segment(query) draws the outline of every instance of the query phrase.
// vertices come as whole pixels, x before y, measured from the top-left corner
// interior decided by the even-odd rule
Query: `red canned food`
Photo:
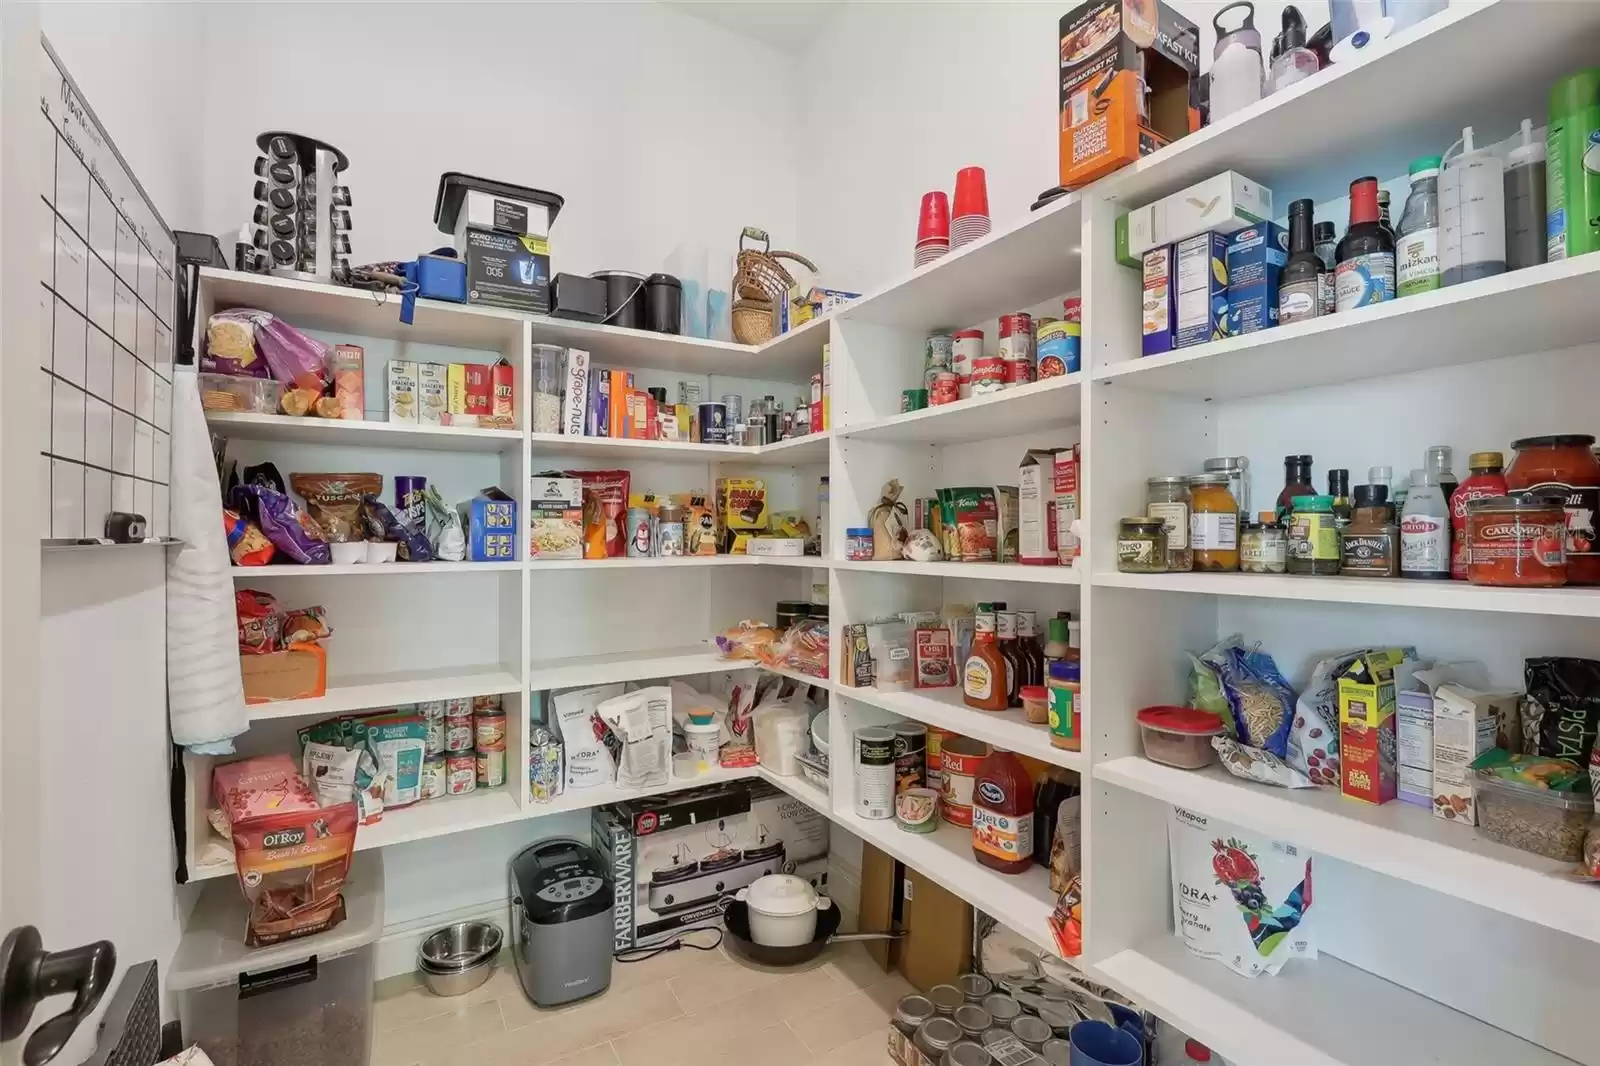
[[[1520,587],[1555,587],[1567,583],[1565,498],[1558,494],[1527,493],[1474,499],[1467,503],[1468,578],[1473,584]]]
[[[1024,312],[1000,316],[999,354],[1005,365],[1005,384],[1009,386],[1031,382],[1035,379],[1034,360],[1034,338],[1032,318]]]
[[[953,334],[953,362],[952,367],[957,376],[964,395],[970,395],[973,363],[983,356],[984,336],[982,330],[961,330]]]
[[[1026,333],[1031,334],[1033,328],[1031,316],[1027,313],[1020,312],[999,316],[999,334],[1002,339],[1020,333]]]
[[[960,388],[958,374],[952,371],[941,371],[935,375],[932,386],[929,392],[928,402],[931,407],[956,402],[960,397]]]
[[[470,751],[462,754],[449,754],[446,759],[446,792],[450,795],[461,795],[475,791],[477,784],[477,760],[475,752]]]
[[[1000,391],[1005,387],[1007,375],[1006,360],[997,355],[981,357],[974,361],[972,372],[972,393],[978,395]]]
[[[1063,321],[1081,324],[1081,297],[1069,297],[1063,300]]]

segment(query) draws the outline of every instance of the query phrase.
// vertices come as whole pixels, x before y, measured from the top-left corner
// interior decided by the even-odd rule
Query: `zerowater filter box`
[[[1171,351],[1175,346],[1175,313],[1173,256],[1174,250],[1170,245],[1146,251],[1142,258],[1143,291],[1142,300],[1142,355],[1149,356]]]
[[[1129,254],[1136,256],[1162,245],[1172,244],[1208,232],[1227,234],[1266,222],[1274,216],[1272,191],[1263,185],[1235,172],[1227,171],[1130,213],[1127,217],[1127,245]]]
[[[548,241],[541,237],[514,234],[470,225],[466,230],[464,254],[467,268],[467,301],[469,305],[495,306],[531,313],[543,314],[549,311],[550,258]]]
[[[658,944],[685,930],[719,926],[726,905],[740,889],[769,873],[794,873],[825,892],[829,822],[809,806],[760,781],[726,783],[690,791],[633,800],[594,809],[591,823],[594,848],[609,859],[616,889],[613,919],[613,951],[620,952]]]
[[[1284,228],[1274,223],[1266,222],[1234,232],[1229,239],[1225,263],[1228,287],[1228,333],[1235,336],[1273,327],[1278,324],[1279,274],[1287,260],[1288,234]]]
[[[1207,233],[1178,242],[1174,249],[1175,297],[1176,310],[1175,347],[1184,348],[1228,336],[1228,280],[1226,264],[1228,237],[1220,233]]]
[[[494,194],[469,188],[465,191],[462,206],[456,220],[456,242],[459,251],[464,241],[466,228],[471,227],[487,228],[518,235],[548,237],[550,230],[550,214],[548,205]]]

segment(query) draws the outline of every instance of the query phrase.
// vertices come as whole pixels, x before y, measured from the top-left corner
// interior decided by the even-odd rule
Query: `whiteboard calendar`
[[[46,129],[42,214],[40,408],[49,414],[43,447],[43,539],[58,541],[102,536],[108,511],[134,512],[148,519],[147,537],[167,536],[175,297],[175,243],[173,235],[47,43],[42,41],[41,110]]]

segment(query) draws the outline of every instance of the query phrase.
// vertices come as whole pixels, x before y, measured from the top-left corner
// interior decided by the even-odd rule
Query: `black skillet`
[[[751,938],[746,903],[737,900],[730,902],[724,916],[725,941],[735,954],[757,964],[780,967],[798,965],[816,958],[829,944],[856,941],[899,939],[905,933],[880,933],[836,934],[841,920],[838,908],[831,905],[818,911],[815,931],[812,940],[807,944],[777,947],[757,944]]]

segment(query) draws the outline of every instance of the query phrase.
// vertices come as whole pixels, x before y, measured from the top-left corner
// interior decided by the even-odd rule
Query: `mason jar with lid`
[[[991,1066],[992,1060],[988,1051],[980,1043],[970,1040],[962,1040],[948,1048],[940,1059],[940,1066]]]
[[[1120,572],[1133,573],[1165,573],[1166,536],[1163,519],[1142,515],[1121,518],[1117,549],[1117,567]]]
[[[1191,475],[1188,480],[1190,492],[1191,520],[1190,537],[1194,569],[1205,571],[1237,571],[1239,567],[1239,507],[1231,492],[1229,476],[1218,473]]]
[[[961,991],[968,1002],[976,1004],[981,1003],[984,998],[993,992],[994,987],[989,978],[979,973],[972,972],[959,975],[956,979],[955,984]]]
[[[1162,519],[1166,536],[1166,571],[1171,572],[1190,572],[1193,568],[1193,559],[1189,540],[1190,524],[1190,495],[1187,476],[1171,476],[1147,478],[1147,500],[1146,515]]]
[[[932,1003],[926,996],[912,993],[903,997],[898,1001],[893,1022],[896,1029],[906,1037],[914,1037],[917,1030],[923,1023],[935,1017],[936,1012]]]
[[[1243,455],[1233,457],[1215,457],[1204,461],[1202,471],[1208,474],[1220,474],[1228,477],[1230,492],[1238,505],[1241,516],[1248,516],[1252,514],[1249,504],[1249,459]]]
[[[992,1026],[993,1021],[988,1011],[978,1004],[968,1003],[956,1009],[952,1017],[969,1039],[978,1040],[984,1032]]]
[[[930,1019],[920,1025],[914,1034],[913,1045],[931,1062],[940,1062],[945,1052],[953,1045],[963,1039],[962,1029],[949,1017],[938,1016]]]
[[[956,985],[946,983],[933,986],[928,991],[927,995],[940,1015],[949,1016],[953,1014],[955,1010],[966,1002],[966,997]]]

